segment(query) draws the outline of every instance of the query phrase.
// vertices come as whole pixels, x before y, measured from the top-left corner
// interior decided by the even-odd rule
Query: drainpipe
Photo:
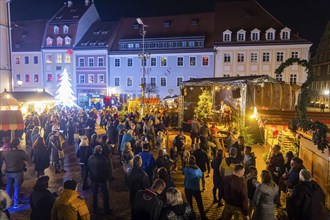
[[[7,14],[8,26],[7,25],[8,31],[8,39],[9,43],[8,47],[9,59],[9,74],[10,80],[9,87],[9,91],[13,91],[14,86],[14,82],[12,70],[12,46],[11,29],[11,21],[10,10],[10,6],[11,0],[8,0],[6,3]]]

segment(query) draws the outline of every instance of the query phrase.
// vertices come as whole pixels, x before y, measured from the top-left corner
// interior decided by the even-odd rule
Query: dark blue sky
[[[261,5],[285,25],[292,29],[294,32],[298,32],[300,36],[311,41],[315,44],[317,44],[325,28],[326,24],[330,19],[330,0],[257,0]],[[122,16],[128,17],[149,16],[207,11],[212,10],[214,2],[225,0],[94,0],[96,6],[103,20],[117,20]],[[64,3],[64,0],[12,0],[11,6],[12,20],[23,20],[44,19],[51,18],[61,7]],[[85,0],[72,0],[82,2]]]

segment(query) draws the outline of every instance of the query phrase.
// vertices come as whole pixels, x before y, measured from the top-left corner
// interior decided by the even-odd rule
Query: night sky
[[[313,50],[318,43],[328,21],[330,21],[330,0],[257,0],[261,5],[282,23],[292,29],[293,33],[299,33],[300,36],[314,43]],[[128,17],[151,16],[173,14],[212,11],[214,2],[222,0],[94,0],[96,6],[103,21],[109,21],[118,20],[122,16]],[[49,19],[64,5],[64,0],[12,0],[11,7],[12,21],[19,20]],[[72,0],[82,2],[85,0]]]

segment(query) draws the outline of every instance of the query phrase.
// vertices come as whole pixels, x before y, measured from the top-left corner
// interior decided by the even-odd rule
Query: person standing
[[[222,161],[223,157],[223,150],[219,149],[218,149],[214,158],[212,161],[211,166],[213,170],[213,191],[213,203],[218,203],[218,207],[223,206],[223,204],[221,201],[220,186],[222,181],[220,180],[222,179],[220,173],[220,165]],[[217,190],[218,192],[218,200],[217,197]]]
[[[109,191],[108,184],[109,176],[108,174],[110,169],[110,165],[106,157],[102,155],[102,146],[99,145],[94,148],[94,154],[88,159],[88,163],[89,175],[92,183],[93,199],[93,212],[97,214],[98,206],[98,193],[99,189],[100,189],[103,195],[103,204],[105,213],[107,214],[111,212],[109,201]]]
[[[254,212],[253,215],[252,220],[265,220],[263,219],[271,220],[275,220],[275,209],[276,205],[280,203],[279,196],[279,187],[272,180],[272,176],[269,170],[264,170],[262,171],[261,172],[261,184],[258,185],[255,192],[253,199]]]
[[[289,190],[293,189],[293,187],[299,183],[299,171],[300,173],[301,169],[304,169],[303,162],[303,160],[297,157],[293,157],[291,161],[291,168],[289,172],[284,174],[283,173],[283,178],[286,185],[288,189]]]
[[[196,149],[192,154],[196,159],[196,165],[201,169],[202,173],[202,187],[203,187],[202,191],[204,191],[206,190],[205,183],[205,177],[206,167],[208,167],[208,172],[207,176],[209,176],[210,170],[209,162],[209,158],[205,150],[201,149],[199,145],[197,143],[196,148]]]
[[[142,168],[142,160],[141,156],[137,155],[136,155],[133,160],[133,167],[131,171],[129,172],[128,173],[126,179],[126,183],[129,189],[130,193],[130,204],[132,205],[134,197],[139,190],[144,190],[149,188],[150,187],[150,183],[149,178],[145,171]]]
[[[186,137],[185,136],[183,132],[184,131],[179,131],[178,135],[174,138],[173,145],[173,147],[176,147],[177,151],[177,155],[180,156],[181,160],[182,169],[184,168],[183,165],[184,165],[183,162],[183,154],[185,150]]]
[[[244,156],[243,163],[245,167],[245,176],[249,170],[249,167],[253,166],[254,168],[256,165],[256,158],[254,154],[254,152],[252,152],[252,148],[250,146],[246,146],[244,150]]]
[[[243,136],[239,136],[237,140],[229,149],[230,150],[232,148],[236,148],[237,154],[236,159],[237,157],[237,161],[238,159],[240,163],[242,163],[244,158],[243,153],[245,146],[245,140]]]
[[[202,198],[200,188],[200,179],[202,178],[203,174],[200,168],[196,165],[196,160],[195,158],[192,154],[189,159],[189,162],[188,166],[184,167],[183,171],[184,175],[184,186],[186,198],[191,207],[193,208],[192,198],[194,197],[196,201],[200,214],[202,220],[206,220],[207,218],[205,214]]]
[[[64,169],[64,152],[61,143],[59,135],[60,134],[58,129],[54,129],[52,134],[49,138],[49,143],[48,145],[51,150],[52,160],[53,163],[55,163],[55,173],[66,172]]]
[[[55,201],[55,197],[53,193],[51,193],[48,189],[49,180],[49,176],[42,176],[37,179],[37,180],[30,197],[30,203],[31,211],[30,220],[50,220],[51,218],[51,212],[53,205]]]
[[[84,220],[90,220],[90,214],[87,205],[84,200],[80,197],[78,192],[76,191],[77,183],[75,180],[71,179],[64,181],[64,189],[56,200],[52,208],[51,215],[51,220],[71,220],[75,219]]]
[[[20,201],[20,195],[21,185],[23,184],[24,180],[24,173],[23,173],[26,168],[25,166],[26,166],[25,162],[28,160],[28,156],[24,150],[20,149],[20,140],[19,138],[15,138],[12,142],[10,151],[3,151],[1,155],[0,164],[1,165],[2,165],[4,161],[6,165],[6,178],[7,180],[6,191],[8,195],[12,195],[12,188],[14,185],[14,208],[18,208],[23,205]]]
[[[239,215],[243,215],[244,219],[249,219],[248,212],[248,202],[247,187],[246,182],[243,177],[245,172],[244,167],[242,164],[235,165],[234,171],[232,175],[226,176],[222,179],[224,184],[221,185],[221,192],[225,201],[225,206],[224,210],[222,214],[221,220],[230,220],[234,214],[234,220],[239,219]]]
[[[132,206],[132,220],[158,220],[160,216],[162,208],[163,208],[163,201],[159,198],[162,193],[165,187],[166,186],[164,181],[160,179],[157,179],[153,184],[150,189],[142,190],[137,193],[134,199]]]
[[[33,159],[33,161],[35,165],[35,170],[37,173],[37,177],[43,176],[45,174],[44,171],[45,169],[49,167],[50,163],[50,160],[46,145],[44,141],[43,137],[39,136],[36,140],[33,145],[34,154]]]
[[[89,143],[87,136],[83,136],[82,140],[79,145],[78,151],[77,151],[76,155],[79,159],[79,163],[81,168],[81,178],[83,183],[82,188],[83,190],[87,190],[89,188],[88,183],[88,161],[89,157],[93,154],[93,150]]]
[[[199,143],[199,139],[200,131],[201,126],[196,116],[195,116],[193,120],[192,119],[191,128],[191,134],[192,146],[194,146],[194,145]]]
[[[280,150],[281,150],[280,146],[278,145],[274,145],[272,149],[272,154],[271,154],[267,169],[271,172],[273,179],[276,184],[279,184],[280,176],[282,175],[281,172],[281,168],[283,167],[284,163],[284,158]]]
[[[149,150],[150,146],[148,142],[147,142],[143,144],[142,151],[137,155],[140,155],[142,159],[142,169],[148,174],[150,182],[152,182],[153,172],[153,171],[156,166],[155,160],[152,153],[149,152]]]

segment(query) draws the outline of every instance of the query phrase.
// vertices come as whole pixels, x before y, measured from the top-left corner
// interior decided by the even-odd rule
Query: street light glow
[[[144,25],[143,20],[142,22],[141,18],[136,18],[136,21],[139,23],[137,24]]]
[[[324,93],[325,95],[329,95],[330,94],[330,90],[325,90]]]

